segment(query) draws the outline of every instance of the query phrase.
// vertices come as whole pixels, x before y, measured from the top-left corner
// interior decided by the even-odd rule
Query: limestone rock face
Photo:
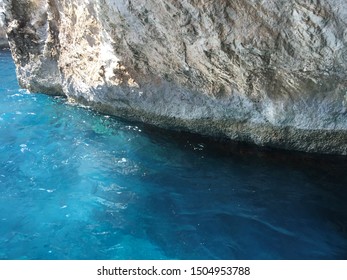
[[[0,49],[7,47],[8,47],[8,42],[6,34],[6,30],[4,29],[6,29],[2,20],[1,15],[0,18]],[[0,7],[0,15],[3,12]]]
[[[0,48],[8,47],[8,41],[6,36],[5,29],[4,30],[3,26],[0,25]]]
[[[64,95],[75,101],[91,106],[99,111],[172,129],[184,130],[268,146],[303,151],[347,155],[347,2],[343,0],[218,0],[214,1],[206,0],[116,0],[3,0],[2,5],[6,11],[5,21],[20,84],[29,90]]]

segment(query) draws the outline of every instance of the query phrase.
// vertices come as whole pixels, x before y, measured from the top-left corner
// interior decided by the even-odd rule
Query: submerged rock
[[[201,134],[293,150],[347,155],[347,53],[347,2],[343,0],[268,0],[264,1],[252,0],[219,1],[168,0],[158,1],[124,0],[120,1],[102,0],[93,1],[71,0],[60,1],[54,0],[4,0],[3,4],[6,11],[5,22],[20,85],[32,91],[66,95],[77,102],[89,105],[100,111],[134,120],[139,120],[165,128],[191,131]]]

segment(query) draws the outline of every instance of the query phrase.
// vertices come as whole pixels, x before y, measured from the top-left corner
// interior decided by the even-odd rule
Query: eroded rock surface
[[[347,2],[343,0],[238,0],[230,1],[156,0],[98,0],[94,1],[70,0],[3,0],[6,16],[7,33],[15,60],[20,84],[29,90],[64,95],[77,102],[89,105],[103,112],[149,123],[171,129],[179,129],[263,145],[303,151],[347,155]]]
[[[6,29],[4,25],[3,20],[1,16],[1,13],[5,12],[0,8],[0,49],[5,48],[9,46],[8,43],[6,32]]]

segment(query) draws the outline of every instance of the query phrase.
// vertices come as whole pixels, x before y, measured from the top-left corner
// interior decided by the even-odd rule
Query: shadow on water
[[[146,151],[156,150],[155,155],[160,157],[158,165],[169,167],[146,177],[143,182],[149,181],[154,185],[156,194],[151,195],[145,200],[140,202],[138,206],[144,212],[157,213],[155,217],[139,217],[139,224],[151,225],[146,230],[146,234],[155,244],[159,244],[169,258],[244,259],[347,259],[347,208],[345,202],[347,198],[347,164],[346,157],[302,153],[261,148],[245,144],[218,140],[182,132],[167,131],[134,122],[150,140],[152,145],[162,147],[158,153],[155,148],[142,147]],[[140,154],[140,160],[150,156]]]

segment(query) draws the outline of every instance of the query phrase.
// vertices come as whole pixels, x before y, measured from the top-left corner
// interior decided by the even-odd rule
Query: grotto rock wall
[[[347,2],[343,0],[218,0],[214,1],[204,0],[146,0],[97,0],[93,1],[71,0],[3,0],[2,5],[5,12],[5,22],[20,85],[32,91],[66,95],[71,101],[91,106],[99,111],[133,120],[138,120],[166,128],[189,131],[211,136],[253,143],[258,145],[310,152],[347,155]]]

